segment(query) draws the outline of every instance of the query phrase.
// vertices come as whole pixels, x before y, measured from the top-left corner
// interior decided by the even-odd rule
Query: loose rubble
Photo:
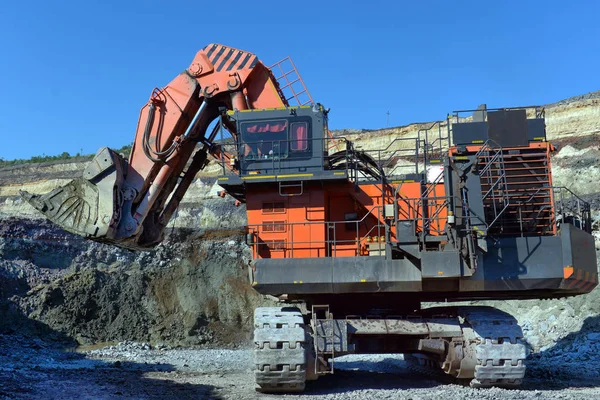
[[[106,399],[118,398],[155,399],[254,399],[271,398],[254,392],[253,375],[250,371],[253,360],[251,348],[237,350],[172,348],[164,345],[153,346],[148,343],[123,342],[92,350],[66,348],[37,339],[26,338],[20,335],[0,335],[0,398],[12,399],[63,398]],[[568,364],[563,368],[567,374],[538,374],[544,369],[535,369],[541,360],[530,360],[536,373],[528,377],[521,390],[491,389],[474,389],[455,384],[444,378],[434,378],[416,373],[404,362],[401,355],[382,354],[376,355],[344,356],[335,360],[337,372],[308,385],[306,393],[296,396],[286,394],[285,398],[309,400],[360,399],[364,398],[381,399],[485,399],[590,399],[600,397],[600,378],[597,373],[597,362],[587,366]]]

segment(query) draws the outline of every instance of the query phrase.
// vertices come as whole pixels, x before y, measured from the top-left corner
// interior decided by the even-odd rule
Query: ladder
[[[314,331],[315,370],[317,374],[321,375],[334,373],[335,341],[333,318],[328,305],[312,305],[312,323]],[[324,313],[325,319],[318,319],[318,313]],[[320,349],[319,343],[322,342],[322,349]],[[327,363],[327,355],[330,361],[331,362]],[[327,329],[329,326],[330,330]]]
[[[294,100],[298,106],[310,105],[314,103],[312,97],[291,58],[288,56],[269,67],[276,78],[275,78],[278,84],[277,90],[280,96],[284,101],[288,107],[290,100]]]
[[[486,220],[488,230],[494,225],[510,205],[510,200],[508,194],[507,180],[504,160],[504,156],[502,147],[492,140],[487,140],[475,155],[475,160],[479,170],[479,175],[483,191],[482,194],[482,200],[487,211]]]

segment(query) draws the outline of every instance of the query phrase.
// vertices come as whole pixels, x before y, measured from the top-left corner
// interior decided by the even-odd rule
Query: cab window
[[[247,159],[259,159],[282,158],[287,157],[288,151],[288,121],[284,119],[277,120],[246,122],[241,124],[242,143],[240,154]]]
[[[308,150],[308,122],[296,122],[291,124],[290,145],[290,150],[294,152],[304,152]]]

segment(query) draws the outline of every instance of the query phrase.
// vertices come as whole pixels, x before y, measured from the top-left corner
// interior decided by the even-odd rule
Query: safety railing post
[[[328,223],[325,223],[324,226],[325,232],[326,230],[325,236],[326,234],[325,252],[327,257],[331,257],[331,244],[330,231]]]
[[[360,255],[360,244],[359,231],[360,229],[359,222],[357,221],[354,223],[355,227],[357,242],[357,256]]]
[[[523,230],[522,211],[522,206],[523,205],[519,204],[519,209],[518,207],[519,213],[519,221],[521,237],[525,236],[524,235]]]
[[[334,257],[337,257],[337,236],[336,225],[334,222],[333,227],[333,232],[334,250]]]
[[[325,169],[325,142],[326,138],[323,138],[321,144],[318,148],[321,155],[320,159],[321,159],[320,165],[321,164]],[[316,140],[314,139],[312,139],[313,143],[312,144],[312,150],[314,154],[315,145],[314,141]]]

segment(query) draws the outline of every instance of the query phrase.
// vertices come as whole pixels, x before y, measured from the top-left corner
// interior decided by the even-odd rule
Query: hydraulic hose
[[[145,155],[151,160],[155,162],[162,162],[171,156],[174,152],[176,148],[176,143],[172,142],[168,149],[162,152],[152,149],[149,142],[150,135],[154,121],[156,106],[152,102],[149,106],[148,115],[144,131],[142,147]]]

